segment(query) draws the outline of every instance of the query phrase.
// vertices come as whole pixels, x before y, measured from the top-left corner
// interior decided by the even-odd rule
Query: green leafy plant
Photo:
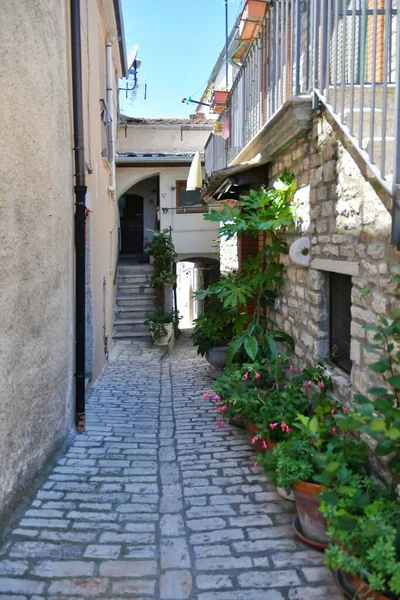
[[[230,311],[218,310],[211,310],[200,314],[195,321],[194,327],[191,338],[197,349],[198,354],[205,356],[210,349],[216,346],[228,344],[234,335],[236,326],[237,316]]]
[[[152,242],[145,251],[151,255],[153,259],[153,270],[152,285],[166,285],[165,278],[169,278],[173,276],[172,265],[177,256],[172,239],[171,229],[165,229],[160,231],[154,230]]]
[[[178,311],[172,310],[166,313],[161,309],[159,308],[154,311],[146,315],[147,319],[146,318],[145,324],[149,326],[150,331],[154,340],[158,340],[168,335],[167,325],[171,324],[175,327],[177,327],[179,323],[179,315]]]
[[[152,285],[155,286],[160,285],[158,286],[174,285],[176,282],[176,275],[171,271],[161,271],[161,272],[156,275],[156,274],[153,275],[152,280]]]
[[[242,263],[240,271],[229,274],[197,295],[198,299],[217,297],[221,301],[223,309],[246,315],[247,320],[241,320],[242,329],[236,326],[237,334],[231,343],[228,355],[229,363],[242,351],[247,358],[253,361],[261,358],[266,346],[269,346],[268,354],[277,354],[277,341],[283,341],[293,346],[293,339],[283,332],[269,332],[265,314],[266,307],[271,305],[278,286],[283,284],[283,264],[279,261],[280,255],[288,252],[287,244],[283,240],[283,230],[294,222],[294,212],[292,200],[295,189],[293,175],[286,171],[270,190],[261,187],[259,191],[251,191],[248,196],[243,196],[235,207],[226,206],[220,211],[213,210],[203,218],[207,220],[220,223],[220,237],[229,239],[236,235],[241,236],[247,233],[257,238],[260,233],[268,233],[268,240],[257,254],[248,258]],[[248,307],[250,302],[255,304],[255,309],[251,316]]]
[[[274,452],[258,459],[268,473],[270,480],[278,486],[289,490],[292,484],[301,481],[308,481],[329,487],[335,481],[352,473],[362,473],[365,469],[367,450],[365,444],[348,436],[340,436],[332,418],[331,411],[322,410],[318,414],[306,415],[297,414],[297,421],[294,425],[298,432],[279,444]]]
[[[354,395],[354,404],[355,410],[339,417],[346,427],[367,434],[376,440],[377,444],[374,451],[378,457],[388,456],[388,466],[398,473],[400,472],[400,311],[395,310],[392,319],[381,316],[377,325],[365,325],[364,328],[372,334],[373,342],[367,345],[366,348],[380,354],[379,359],[369,365],[369,369],[382,378],[382,385],[374,386],[368,390],[368,396],[360,394]],[[400,276],[394,276],[395,282],[400,282]]]
[[[353,575],[357,575],[370,586],[373,591],[382,592],[390,597],[397,598],[400,593],[400,505],[389,490],[380,488],[375,481],[368,477],[351,475],[348,480],[342,481],[332,490],[324,490],[321,496],[320,510],[327,520],[329,532],[332,541],[326,552],[325,563],[332,569],[340,568]]]
[[[153,266],[152,285],[155,289],[156,293],[156,308],[154,312],[148,314],[145,322],[149,327],[154,340],[158,340],[166,336],[168,333],[167,325],[172,323],[176,329],[179,323],[179,316],[178,311],[174,310],[167,312],[164,311],[165,293],[165,285],[172,285],[176,282],[176,278],[173,272],[173,263],[177,256],[172,239],[171,229],[165,229],[161,231],[153,231],[153,238],[151,244],[144,250],[151,255],[153,259]]]

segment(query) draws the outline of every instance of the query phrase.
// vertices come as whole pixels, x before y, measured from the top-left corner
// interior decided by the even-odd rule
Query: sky
[[[225,42],[225,9],[224,0],[122,0],[123,15],[127,52],[134,43],[139,45],[138,57],[143,62],[138,72],[140,85],[137,94],[137,99],[127,103],[124,92],[120,94],[121,110],[126,115],[140,117],[185,117],[194,112],[196,104],[182,104],[182,99],[189,96],[194,99],[199,100],[213,68]],[[229,0],[228,7],[230,32],[239,11],[241,0]],[[147,98],[145,101],[143,83],[147,83]]]

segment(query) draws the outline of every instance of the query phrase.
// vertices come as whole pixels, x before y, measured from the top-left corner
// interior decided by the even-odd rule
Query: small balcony
[[[257,24],[258,32],[255,40],[249,43],[243,62],[227,99],[225,107],[219,118],[225,137],[211,135],[206,145],[205,158],[206,175],[208,179],[218,171],[233,167],[249,160],[262,145],[256,143],[269,132],[278,116],[291,105],[300,114],[308,103],[310,109],[325,108],[331,120],[342,132],[367,166],[370,177],[374,179],[392,196],[400,187],[400,148],[398,130],[400,107],[400,94],[396,96],[395,87],[400,71],[400,53],[396,51],[400,32],[398,0],[276,0],[265,5],[265,14]],[[273,157],[265,154],[260,158],[263,164]],[[278,130],[273,140],[280,142]]]

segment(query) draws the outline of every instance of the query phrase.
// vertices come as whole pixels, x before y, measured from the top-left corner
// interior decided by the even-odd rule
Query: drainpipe
[[[120,228],[119,221],[119,210],[116,193],[116,175],[115,152],[114,124],[113,119],[109,126],[110,164],[111,169],[110,184],[108,190],[115,204],[114,208],[115,214],[115,221],[117,229],[117,236],[119,240],[119,232]],[[113,40],[109,37],[107,41],[106,54],[107,86],[107,105],[111,119],[114,113],[113,109],[114,105],[114,73],[112,55],[112,48]],[[115,285],[118,269],[119,247],[119,243],[117,240],[116,254],[115,259],[112,255],[111,259],[114,266],[114,285]],[[113,229],[110,233],[112,234]]]
[[[107,41],[106,55],[107,69],[107,102],[110,118],[113,114],[114,98],[113,90],[114,76],[113,72],[112,49],[112,41],[109,37]],[[116,197],[116,177],[115,158],[114,135],[114,124],[111,120],[110,126],[109,137],[111,168],[111,182],[108,190],[111,194],[114,201]]]
[[[71,16],[71,47],[72,69],[73,118],[74,134],[75,184],[75,258],[76,262],[75,285],[75,416],[76,430],[83,433],[85,427],[85,202],[87,189],[85,181],[84,140],[82,90],[81,30],[80,7],[80,0],[71,0],[70,6]]]

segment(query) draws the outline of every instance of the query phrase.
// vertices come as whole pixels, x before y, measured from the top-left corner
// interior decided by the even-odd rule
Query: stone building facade
[[[336,393],[343,402],[350,401],[353,393],[365,393],[376,378],[367,366],[377,357],[363,346],[371,341],[371,334],[362,327],[367,324],[377,324],[380,315],[389,315],[396,304],[396,286],[390,275],[400,269],[400,257],[398,249],[390,244],[391,216],[385,196],[374,190],[323,115],[314,116],[310,132],[294,140],[269,165],[269,184],[286,168],[294,173],[297,190],[295,197],[298,217],[295,230],[286,235],[288,245],[303,235],[310,239],[310,267],[296,266],[286,255],[281,258],[285,265],[285,284],[279,292],[280,310],[270,309],[269,316],[271,323],[293,336],[300,365],[308,361],[315,363],[322,360],[330,354],[331,313],[330,308],[330,273],[337,273],[351,277],[351,344],[350,349],[351,369],[349,374],[337,367],[331,368]]]

